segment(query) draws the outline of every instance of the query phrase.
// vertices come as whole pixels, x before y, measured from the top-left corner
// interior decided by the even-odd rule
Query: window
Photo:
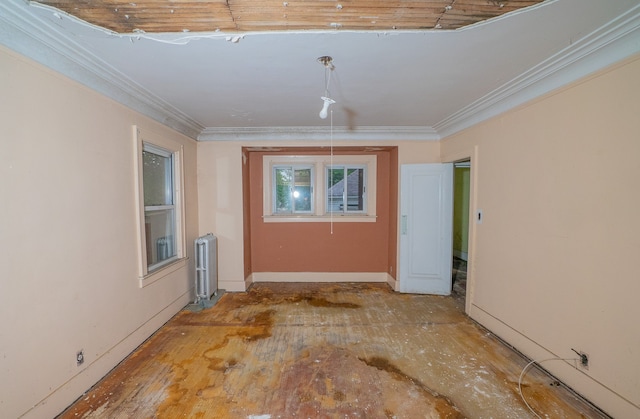
[[[176,217],[174,180],[174,163],[173,154],[169,151],[147,143],[143,143],[143,184],[146,246],[147,254],[147,272],[152,272],[177,258],[175,242],[176,237],[175,233]]]
[[[139,233],[140,285],[144,286],[181,267],[186,265],[185,258],[184,216],[182,188],[182,145],[149,132],[142,132],[136,128],[135,135],[137,171],[139,220]]]
[[[273,180],[275,179],[274,185],[275,189],[273,194],[274,198],[273,214],[298,214],[311,213],[313,208],[313,168],[309,166],[274,166]]]
[[[366,167],[334,166],[329,166],[326,171],[327,175],[327,191],[326,195],[327,199],[327,212],[336,213],[362,213],[366,212],[365,204],[366,200]]]
[[[375,187],[376,171],[376,155],[300,156],[266,155],[263,159],[263,218],[265,222],[298,222],[302,221],[321,222],[329,221],[346,222],[374,222],[376,215]]]

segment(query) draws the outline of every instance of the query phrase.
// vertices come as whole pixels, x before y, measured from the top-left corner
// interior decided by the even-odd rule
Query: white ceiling
[[[324,31],[229,34],[220,33],[152,35],[120,36],[89,26],[53,9],[31,6],[20,0],[4,0],[0,8],[0,42],[191,136],[203,139],[227,139],[262,136],[313,138],[331,122],[319,118],[325,86],[325,69],[316,58],[330,54],[336,67],[331,74],[329,94],[337,103],[331,106],[334,127],[344,138],[395,133],[398,138],[439,138],[640,51],[640,0],[553,0],[479,24],[453,31],[366,32]]]

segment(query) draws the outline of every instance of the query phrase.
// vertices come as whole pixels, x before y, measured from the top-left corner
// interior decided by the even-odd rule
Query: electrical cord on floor
[[[518,382],[518,390],[521,398],[526,406],[538,419],[542,419],[542,417],[536,412],[533,409],[527,402],[522,392],[522,379],[524,376],[526,371],[534,364],[541,364],[544,362],[556,360],[565,361],[572,361],[577,362],[581,360],[574,358],[564,358],[554,357],[550,358],[541,360],[533,360],[526,365],[523,369],[519,377]],[[577,370],[577,365],[576,363],[575,367]]]

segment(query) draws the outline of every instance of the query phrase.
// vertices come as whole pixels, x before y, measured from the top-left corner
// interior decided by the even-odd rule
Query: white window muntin
[[[315,179],[315,169],[314,165],[305,164],[295,165],[279,165],[273,165],[271,177],[272,189],[271,195],[273,204],[272,214],[276,215],[297,214],[313,214],[315,211],[315,189],[314,185]],[[290,171],[290,179],[286,185],[281,183],[282,172]],[[303,173],[308,172],[308,177]]]
[[[133,126],[136,159],[136,167],[135,174],[138,194],[137,205],[139,215],[138,219],[139,279],[141,288],[182,267],[186,266],[186,256],[184,199],[183,148],[182,144],[151,131],[142,131],[139,127]],[[144,182],[144,152],[156,154],[164,158],[170,158],[170,170],[164,173],[164,189],[155,196],[163,196],[162,202],[152,202],[153,205],[145,205]],[[165,228],[164,234],[157,236],[169,238],[163,242],[157,242],[157,237],[148,237],[147,232],[147,225],[148,217],[154,218],[154,222],[163,224]],[[159,261],[154,260],[158,251],[167,252],[166,259]]]
[[[150,239],[147,245],[147,273],[151,273],[164,266],[178,259],[176,242],[178,238],[176,228],[175,183],[175,167],[173,152],[143,141],[143,185],[146,236]],[[161,161],[162,179],[149,179],[153,172],[146,170],[151,161]],[[150,194],[146,187],[158,186],[151,184],[153,180],[157,183],[161,182],[161,193],[152,198],[148,197]],[[152,159],[145,159],[148,155]]]
[[[326,166],[325,173],[326,178],[325,209],[325,213],[362,214],[367,214],[367,165],[350,165],[332,165]],[[334,170],[342,171],[341,180],[332,185],[331,176]],[[358,178],[357,185],[350,181],[352,176],[360,172],[362,176]],[[343,192],[339,195],[331,195],[330,190],[337,187]],[[349,190],[354,186],[359,190],[356,191]]]
[[[377,158],[375,154],[358,154],[356,155],[336,155],[332,156],[326,155],[263,155],[263,222],[376,222],[376,200]],[[289,165],[310,165],[314,167],[314,173],[323,175],[315,175],[314,186],[314,212],[306,214],[274,214],[273,166],[287,166]],[[325,177],[326,167],[333,165],[354,167],[359,166],[366,167],[366,212],[348,213],[331,213],[326,210],[326,199],[325,195],[326,181]]]

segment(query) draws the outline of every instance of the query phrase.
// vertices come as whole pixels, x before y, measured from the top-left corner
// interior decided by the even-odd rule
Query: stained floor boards
[[[518,394],[518,376],[527,362],[461,313],[459,298],[396,294],[384,284],[295,284],[265,283],[254,285],[247,293],[226,293],[214,307],[198,312],[183,310],[90,391],[62,414],[60,418],[297,418],[534,418]],[[541,417],[566,418],[601,417],[599,413],[534,368],[524,377],[523,390],[529,404]]]

